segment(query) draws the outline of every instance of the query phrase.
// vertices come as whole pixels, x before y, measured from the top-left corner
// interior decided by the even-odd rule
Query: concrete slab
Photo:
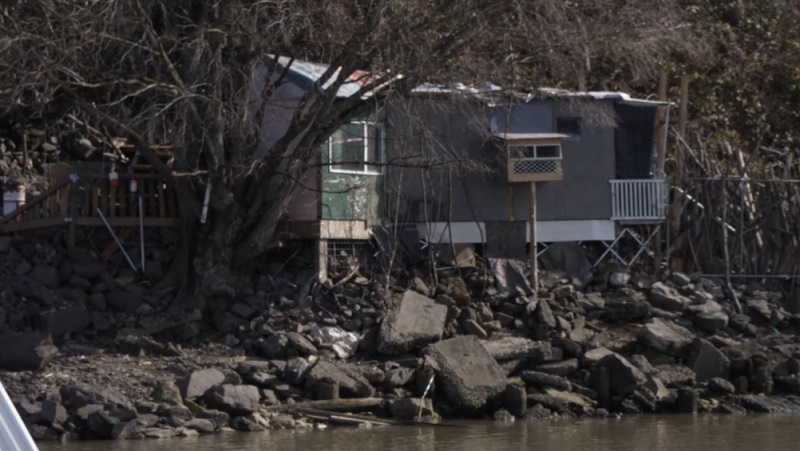
[[[426,353],[432,357],[441,368],[437,376],[437,386],[441,387],[444,395],[448,402],[457,408],[464,409],[466,413],[473,414],[487,409],[502,402],[503,397],[508,381],[504,373],[495,360],[475,336],[461,336],[433,344],[426,348]]]
[[[431,299],[409,289],[404,294],[398,307],[389,311],[381,325],[378,338],[378,352],[391,355],[401,354],[423,347],[428,344],[441,340],[447,313],[447,308]]]

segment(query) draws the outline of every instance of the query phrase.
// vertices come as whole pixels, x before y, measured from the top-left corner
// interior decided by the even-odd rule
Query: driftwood
[[[381,407],[384,403],[383,398],[364,398],[344,399],[326,400],[310,401],[292,404],[285,404],[263,407],[261,409],[267,411],[277,412],[288,411],[295,411],[315,409],[319,410],[340,411],[352,411],[365,410],[377,407]]]
[[[306,408],[299,407],[293,411],[299,413],[310,419],[338,425],[349,425],[362,426],[360,425],[377,426],[405,425],[410,423],[396,420],[386,419],[359,415],[345,414],[318,409]]]

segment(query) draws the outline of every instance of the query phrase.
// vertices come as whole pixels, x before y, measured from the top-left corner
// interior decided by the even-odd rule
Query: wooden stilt
[[[530,186],[530,272],[530,283],[532,288],[536,293],[538,290],[538,272],[536,226],[536,183],[531,181]]]

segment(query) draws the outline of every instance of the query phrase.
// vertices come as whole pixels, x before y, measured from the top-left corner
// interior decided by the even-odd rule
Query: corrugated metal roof
[[[330,65],[323,63],[312,62],[295,59],[285,56],[278,56],[278,64],[284,67],[288,67],[287,79],[298,86],[306,90],[310,89],[317,80],[329,69]],[[367,72],[363,71],[355,71],[337,90],[336,96],[340,98],[346,98],[358,94],[363,87],[376,79]],[[322,85],[322,89],[327,89],[334,83],[337,77],[333,76],[328,79],[325,84]],[[362,94],[362,97],[369,97],[374,93],[370,91]],[[269,56],[274,58],[273,54]]]
[[[671,104],[670,102],[645,99],[633,98],[627,93],[619,91],[571,91],[553,88],[541,88],[536,90],[530,98],[568,98],[592,100],[613,100],[628,104],[653,105],[667,105]]]

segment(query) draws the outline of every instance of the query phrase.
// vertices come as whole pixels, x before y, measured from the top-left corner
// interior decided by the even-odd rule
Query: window
[[[516,159],[523,158],[546,159],[561,159],[561,146],[558,144],[542,144],[540,145],[514,146],[509,146],[509,158]]]
[[[330,168],[331,172],[336,172],[360,174],[380,174],[382,170],[383,149],[384,143],[383,131],[376,123],[364,122],[354,122],[343,126],[332,135],[328,142]]]
[[[574,140],[579,140],[581,136],[581,122],[580,118],[576,117],[558,117],[556,120],[556,126],[557,132],[569,136],[565,139]]]

